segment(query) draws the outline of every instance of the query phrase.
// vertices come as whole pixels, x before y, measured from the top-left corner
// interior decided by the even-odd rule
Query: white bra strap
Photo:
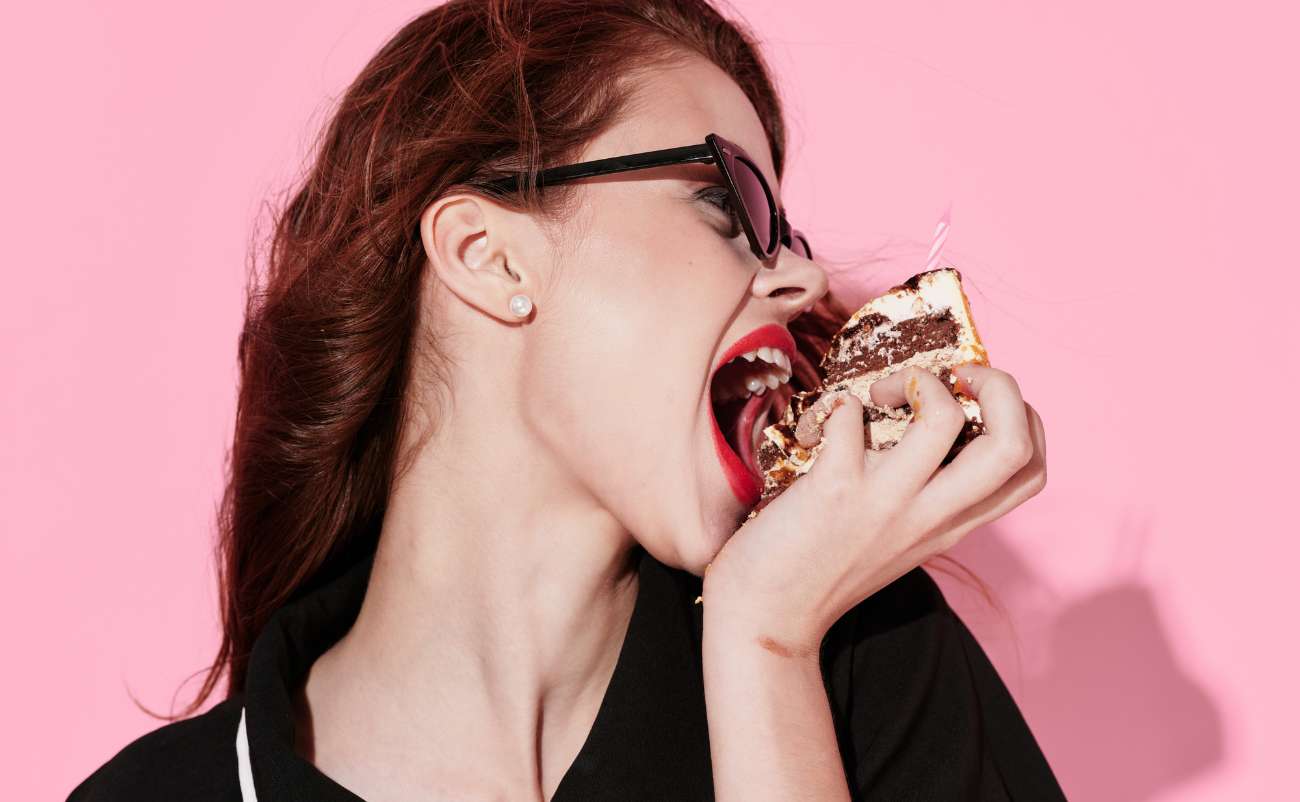
[[[257,797],[252,775],[245,716],[245,709],[241,707],[241,714],[237,732],[235,744],[238,766],[238,778],[242,802],[257,802]]]

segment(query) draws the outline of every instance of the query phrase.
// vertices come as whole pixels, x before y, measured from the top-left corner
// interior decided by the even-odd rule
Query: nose
[[[804,309],[820,300],[828,292],[829,282],[826,272],[812,260],[797,255],[788,248],[782,247],[774,260],[756,273],[750,289],[754,297],[779,307],[785,321],[792,319]]]

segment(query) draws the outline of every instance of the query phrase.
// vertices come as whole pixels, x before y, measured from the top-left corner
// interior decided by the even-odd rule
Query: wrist
[[[749,601],[744,596],[706,587],[703,592],[703,649],[715,657],[724,655],[729,659],[750,657],[820,665],[821,638],[811,636],[777,614]]]
[[[734,800],[849,799],[844,769],[841,761],[825,679],[815,651],[791,649],[770,633],[770,627],[755,627],[748,618],[732,616],[727,599],[713,597],[720,605],[705,604],[702,664],[715,792],[719,802]]]

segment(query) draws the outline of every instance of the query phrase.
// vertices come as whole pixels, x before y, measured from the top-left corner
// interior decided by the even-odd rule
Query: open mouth
[[[757,504],[763,489],[763,477],[758,465],[758,445],[763,442],[763,430],[784,415],[794,389],[809,389],[811,382],[816,383],[816,369],[799,351],[789,330],[777,324],[767,324],[755,329],[731,344],[720,358],[708,383],[714,446],[725,477],[738,501],[748,508]]]
[[[755,329],[734,342],[720,357],[709,383],[711,419],[715,450],[725,477],[737,500],[747,508],[759,503],[763,483],[756,455],[766,427],[784,415],[794,389],[809,389],[818,382],[818,374],[810,361],[799,351],[790,331],[778,324],[767,324]]]
[[[756,453],[764,428],[779,419],[784,412],[792,390],[789,383],[792,372],[789,357],[777,348],[762,347],[738,356],[726,363],[715,373],[710,387],[713,412],[726,444],[756,484],[761,481],[761,472],[757,464]]]

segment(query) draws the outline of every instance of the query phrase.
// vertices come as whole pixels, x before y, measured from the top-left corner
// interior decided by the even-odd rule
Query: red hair
[[[731,76],[750,99],[765,130],[778,178],[784,167],[786,140],[779,98],[751,35],[704,0],[452,0],[410,20],[378,51],[349,86],[312,151],[307,170],[282,207],[273,208],[272,231],[265,252],[251,251],[245,323],[238,343],[239,393],[226,485],[219,509],[217,551],[223,636],[197,698],[175,719],[197,710],[227,672],[227,695],[243,690],[252,643],[278,607],[340,573],[376,546],[390,491],[420,444],[400,454],[399,435],[416,417],[407,400],[414,353],[438,358],[437,343],[416,340],[425,258],[418,231],[419,215],[435,198],[458,189],[484,191],[481,184],[508,171],[534,172],[569,160],[618,117],[630,91],[628,74],[694,56],[706,58]],[[829,295],[811,316],[791,327],[814,364],[824,346],[820,336],[849,317]],[[560,209],[565,193],[526,185],[521,193],[499,201],[548,216]]]

